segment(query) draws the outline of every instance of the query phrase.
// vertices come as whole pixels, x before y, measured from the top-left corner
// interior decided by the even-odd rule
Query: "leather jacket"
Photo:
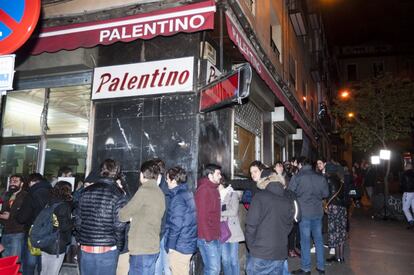
[[[327,174],[326,176],[329,188],[329,196],[327,199],[328,202],[333,205],[344,206],[346,206],[345,198],[344,185],[343,183],[338,176],[339,175],[333,174]]]

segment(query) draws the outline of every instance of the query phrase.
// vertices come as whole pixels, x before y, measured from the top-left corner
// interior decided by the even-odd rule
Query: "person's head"
[[[140,169],[140,177],[141,183],[144,183],[148,181],[149,180],[157,180],[160,173],[160,168],[157,163],[153,160],[143,162]]]
[[[159,158],[156,158],[152,160],[159,166],[160,170],[160,172],[157,178],[157,184],[161,184],[160,183],[162,179],[162,177],[165,173],[165,162]]]
[[[119,178],[120,170],[120,166],[118,162],[112,159],[107,159],[101,164],[100,175],[102,177],[115,179]]]
[[[64,166],[66,167],[61,167],[58,172],[58,177],[72,177],[73,175],[73,171],[70,167]]]
[[[284,166],[282,162],[280,161],[278,161],[274,164],[273,169],[278,175],[282,175],[284,172]]]
[[[298,165],[298,158],[294,157],[292,157],[290,161],[290,162],[292,166],[297,167]]]
[[[44,181],[44,177],[39,173],[33,173],[28,176],[28,180],[27,181],[29,185],[29,187],[31,187],[38,183],[42,181]]]
[[[323,172],[326,166],[326,158],[322,157],[320,157],[317,159],[316,166],[318,171]]]
[[[56,199],[58,200],[67,201],[71,201],[72,199],[72,187],[70,183],[65,181],[58,181],[55,185],[51,190],[50,193],[51,197]]]
[[[212,183],[219,185],[222,177],[221,174],[221,166],[214,164],[207,164],[203,170],[202,176],[205,177],[207,177]]]
[[[24,180],[22,176],[18,175],[13,175],[10,177],[9,190],[9,191],[14,192],[12,193],[20,191],[23,187],[24,183]]]
[[[297,161],[297,165],[300,170],[303,166],[307,165],[310,165],[310,160],[306,157],[302,156],[298,158]]]
[[[260,179],[261,171],[267,167],[260,161],[256,160],[250,164],[249,169],[250,175],[253,181],[258,182]]]
[[[178,166],[168,169],[168,170],[166,174],[166,179],[168,186],[169,189],[172,189],[181,184],[185,184],[187,179],[186,171],[182,168]]]

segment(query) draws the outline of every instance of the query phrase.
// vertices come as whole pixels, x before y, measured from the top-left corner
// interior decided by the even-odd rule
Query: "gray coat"
[[[229,186],[230,190],[225,197],[221,202],[222,210],[224,205],[226,205],[224,211],[221,211],[221,221],[227,220],[231,234],[231,237],[225,242],[240,242],[245,240],[243,232],[241,228],[240,223],[238,212],[239,208],[239,194],[230,187]]]
[[[304,165],[297,174],[293,176],[289,184],[288,189],[293,191],[296,195],[301,209],[303,218],[310,218],[323,216],[323,210],[322,199],[329,197],[329,190],[327,182],[324,176],[320,175],[313,171],[311,165]]]

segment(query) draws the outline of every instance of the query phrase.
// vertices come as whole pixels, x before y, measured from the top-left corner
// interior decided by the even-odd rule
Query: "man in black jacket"
[[[408,229],[414,228],[414,220],[412,215],[412,211],[414,211],[414,171],[411,163],[407,163],[405,167],[401,179],[401,186],[403,193],[403,200],[402,202],[403,206],[403,210],[409,224]],[[409,210],[411,206],[411,211]]]
[[[81,260],[80,267],[82,275],[98,275],[115,274],[117,266],[119,253],[124,248],[125,242],[125,233],[126,223],[120,222],[118,215],[120,209],[126,204],[127,200],[125,195],[115,181],[119,178],[120,168],[118,163],[111,159],[107,159],[101,165],[100,178],[93,184],[87,187],[81,192],[78,204],[78,207],[75,211],[76,221],[75,220],[78,241],[81,246]]]
[[[247,215],[245,232],[247,246],[250,252],[247,267],[247,275],[282,274],[284,265],[288,255],[288,236],[293,225],[294,209],[290,199],[285,194],[283,186],[281,182],[285,179],[280,175],[271,174],[271,170],[263,170],[261,174],[264,181],[258,181],[258,185],[267,185],[259,187],[264,191],[257,192],[253,198]]]
[[[52,187],[49,182],[45,180],[41,174],[37,173],[34,173],[28,176],[29,190],[28,194],[25,198],[20,209],[17,214],[16,218],[19,223],[24,224],[26,233],[25,242],[22,259],[23,265],[23,274],[28,275],[34,274],[36,266],[39,273],[41,269],[41,256],[33,256],[30,252],[27,245],[28,233],[35,219],[48,202],[50,195],[49,193]]]

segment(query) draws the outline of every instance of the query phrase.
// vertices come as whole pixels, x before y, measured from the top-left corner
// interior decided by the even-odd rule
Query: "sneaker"
[[[310,250],[311,253],[316,253],[316,249],[314,245]]]
[[[318,275],[322,275],[325,274],[325,270],[321,270],[317,268],[316,267],[316,271],[320,274]]]
[[[329,251],[330,256],[331,255],[335,255],[335,248],[331,248]]]

